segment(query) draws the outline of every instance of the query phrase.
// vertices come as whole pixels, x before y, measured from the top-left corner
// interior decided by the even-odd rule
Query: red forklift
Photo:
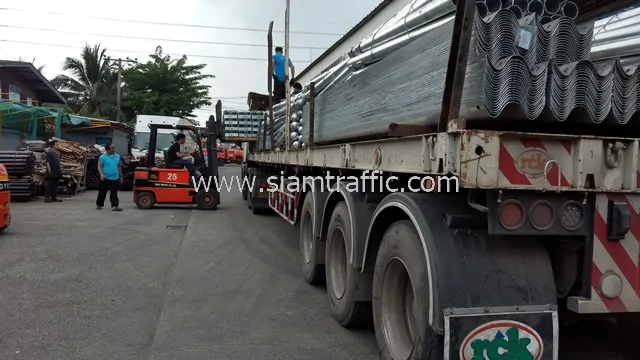
[[[182,166],[166,164],[167,154],[165,149],[165,163],[162,167],[156,166],[154,157],[145,157],[145,167],[137,168],[135,173],[133,191],[135,204],[140,209],[150,209],[157,205],[188,205],[195,204],[198,209],[207,210],[215,210],[220,203],[220,195],[215,185],[219,176],[218,171],[218,163],[216,159],[216,139],[224,138],[224,127],[222,123],[216,122],[213,114],[207,122],[206,130],[202,132],[196,127],[191,126],[160,124],[149,124],[150,132],[149,149],[155,149],[159,129],[175,130],[182,133],[190,132],[196,143],[197,150],[194,154],[194,165],[200,174],[195,180],[195,185],[192,180],[188,170]],[[206,144],[206,149],[202,148],[202,143]],[[205,188],[202,184],[211,185]]]

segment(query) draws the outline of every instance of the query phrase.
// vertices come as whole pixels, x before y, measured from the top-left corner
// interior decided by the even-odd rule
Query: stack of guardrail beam
[[[472,49],[467,66],[460,116],[468,120],[491,119],[498,121],[527,120],[561,121],[586,120],[595,123],[626,123],[640,112],[640,87],[637,66],[640,62],[640,10],[634,9],[595,23],[576,24],[578,9],[574,2],[559,0],[483,0],[476,2],[477,11],[472,32]],[[415,0],[341,58],[337,64],[312,80],[315,84],[314,143],[328,143],[386,133],[390,124],[435,125],[440,117],[453,29],[455,5],[449,0]],[[300,95],[293,95],[289,137],[291,147],[304,147],[308,140],[306,121],[309,117],[309,88],[308,84]],[[274,118],[261,125],[260,134],[274,130],[274,147],[284,147],[286,128],[284,102],[274,105]],[[263,148],[271,148],[269,135]],[[634,55],[639,57],[631,59],[618,59]]]
[[[613,75],[614,79],[612,106],[613,117],[620,123],[625,124],[633,119],[637,119],[640,113],[640,76],[638,68],[640,64],[640,8],[635,8],[620,13],[605,19],[595,22],[591,59],[595,61],[600,65],[606,66],[613,61]]]

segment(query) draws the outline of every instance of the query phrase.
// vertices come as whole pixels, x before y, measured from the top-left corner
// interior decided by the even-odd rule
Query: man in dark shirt
[[[58,155],[53,149],[55,147],[56,141],[54,140],[49,143],[49,148],[45,154],[46,160],[47,172],[47,176],[46,178],[47,182],[45,196],[45,203],[58,202],[62,202],[62,200],[57,199],[57,188],[58,182],[61,177],[60,163]]]
[[[190,161],[183,158],[193,155],[189,153],[185,153],[181,152],[181,145],[185,143],[186,137],[184,133],[179,133],[176,137],[176,141],[171,146],[168,151],[168,159],[166,159],[168,164],[176,166],[183,166],[187,168],[191,176],[196,176],[195,165]]]

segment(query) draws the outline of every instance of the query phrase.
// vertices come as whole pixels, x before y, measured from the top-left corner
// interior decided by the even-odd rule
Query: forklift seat
[[[172,165],[167,163],[169,158],[168,153],[169,152],[165,150],[163,151],[164,155],[165,163],[165,168],[170,169],[183,169],[186,168],[182,165]]]

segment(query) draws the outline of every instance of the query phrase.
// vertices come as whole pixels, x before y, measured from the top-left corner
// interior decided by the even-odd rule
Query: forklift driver
[[[181,145],[185,143],[186,137],[184,133],[179,133],[176,137],[176,143],[172,144],[168,151],[168,156],[167,163],[171,165],[179,166],[183,166],[187,168],[191,176],[194,177],[196,176],[196,172],[194,164],[186,158],[193,155],[190,153],[185,153],[181,152]]]

